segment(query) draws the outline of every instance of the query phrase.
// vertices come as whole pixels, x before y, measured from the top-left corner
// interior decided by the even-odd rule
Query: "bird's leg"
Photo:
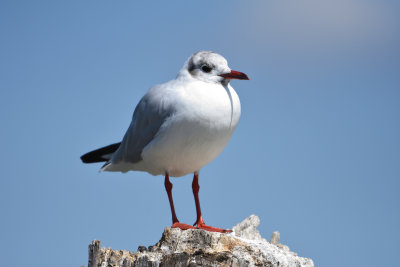
[[[202,229],[213,232],[222,232],[220,233],[232,232],[231,230],[218,228],[212,227],[205,224],[203,220],[201,210],[199,198],[198,194],[200,187],[198,183],[198,173],[194,173],[193,181],[192,184],[192,188],[195,201],[197,217],[195,224],[197,228]]]
[[[173,201],[172,192],[172,188],[173,186],[169,179],[169,175],[167,172],[165,175],[165,183],[164,181],[165,189],[166,189],[170,205],[172,217],[172,223],[173,223],[171,227],[174,228],[180,228],[181,230],[194,229],[196,228],[194,227],[186,224],[180,223],[176,215]]]

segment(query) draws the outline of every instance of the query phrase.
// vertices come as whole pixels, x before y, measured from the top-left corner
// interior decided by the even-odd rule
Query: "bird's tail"
[[[121,142],[113,144],[94,150],[83,155],[80,157],[83,163],[89,163],[104,162],[110,160],[113,154],[119,147],[121,143]]]

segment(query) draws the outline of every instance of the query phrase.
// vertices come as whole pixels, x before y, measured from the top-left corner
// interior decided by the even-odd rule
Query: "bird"
[[[232,232],[231,230],[214,227],[205,224],[201,210],[199,198],[199,170],[218,156],[224,149],[231,137],[239,121],[241,113],[241,107],[239,97],[230,84],[232,79],[249,80],[248,76],[241,72],[229,69],[227,59],[215,52],[202,50],[195,53],[188,58],[179,72],[176,78],[165,83],[153,86],[148,91],[141,99],[135,108],[130,125],[121,142],[111,144],[87,153],[81,156],[82,163],[90,163],[105,162],[100,171],[120,172],[125,173],[129,171],[143,171],[153,175],[163,175],[165,187],[169,201],[172,218],[172,228],[189,229],[203,229],[207,231],[225,233]],[[193,173],[192,189],[194,197],[197,217],[196,222],[192,225],[181,223],[176,214],[172,194],[172,184],[169,177],[180,177]]]

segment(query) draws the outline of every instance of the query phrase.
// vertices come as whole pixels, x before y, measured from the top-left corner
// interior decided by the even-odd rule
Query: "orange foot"
[[[223,229],[210,226],[206,225],[203,220],[202,217],[201,215],[196,222],[193,224],[197,226],[197,229],[201,229],[212,232],[229,233],[233,231],[228,229]]]
[[[175,222],[171,227],[172,228],[180,228],[181,230],[196,229],[195,227],[191,225],[185,224],[179,222]]]
[[[202,224],[197,224],[197,228],[200,229],[201,229],[212,232],[229,233],[233,231],[228,229],[223,229],[210,226],[204,224],[204,223]]]

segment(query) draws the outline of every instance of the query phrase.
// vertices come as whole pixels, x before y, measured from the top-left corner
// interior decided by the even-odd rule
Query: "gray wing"
[[[122,141],[120,146],[114,155],[111,161],[113,163],[117,163],[121,161],[134,163],[142,161],[141,154],[145,146],[153,140],[163,123],[174,113],[174,108],[165,101],[168,96],[162,93],[162,90],[156,90],[160,88],[152,88],[141,100],[135,109],[131,123]]]

